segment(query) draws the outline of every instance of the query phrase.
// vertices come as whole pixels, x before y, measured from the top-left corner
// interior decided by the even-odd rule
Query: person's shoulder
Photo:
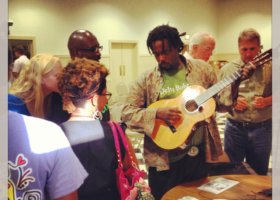
[[[203,68],[207,67],[205,68],[211,68],[211,65],[207,62],[203,60],[199,59],[189,59],[188,61],[195,67],[205,67]]]
[[[203,60],[199,59],[189,59],[188,62],[190,66],[191,70],[191,71],[195,71],[201,73],[207,73],[205,74],[211,73],[215,73],[213,67],[207,62]]]
[[[20,69],[21,65],[21,61],[18,57],[14,62],[12,71],[15,72],[17,72],[18,73]]]
[[[65,139],[64,134],[61,128],[56,124],[50,121],[44,119],[26,115],[16,112],[8,110],[8,116],[9,124],[15,124],[18,126],[12,126],[9,128],[15,129],[19,128],[21,129],[25,129],[29,136],[29,139],[37,139],[35,140],[39,143],[40,141],[42,145],[47,144],[45,145],[49,145],[50,144],[46,141],[51,141],[53,144],[52,140],[57,139]]]
[[[20,125],[24,125],[27,131],[30,132],[36,132],[38,136],[39,137],[43,136],[44,137],[50,137],[57,136],[62,133],[63,133],[60,127],[56,124],[50,121],[44,119],[26,115],[14,111],[10,111],[10,109],[8,113],[9,121],[9,122]]]
[[[19,120],[21,117],[22,119],[22,114],[16,113],[18,112],[10,111],[9,109],[8,114],[8,118],[9,122],[13,122]]]
[[[32,131],[38,131],[38,134],[42,135],[47,134],[48,137],[51,137],[56,136],[62,132],[61,127],[56,124],[53,122],[40,118],[32,116],[22,115],[23,118],[26,124],[28,123],[28,128],[32,129]]]
[[[144,77],[145,77],[151,74],[157,73],[161,72],[160,71],[158,66],[154,66],[156,67],[152,67],[151,69],[147,69],[143,72],[142,72],[141,76]]]
[[[230,70],[230,71],[240,68],[243,64],[241,60],[239,59],[235,59],[237,60],[230,61],[223,65],[220,70],[222,71],[226,71]]]
[[[186,59],[193,59],[193,57],[186,51],[183,55]]]
[[[18,102],[16,103],[21,102],[23,102],[22,99],[21,99],[15,95],[10,93],[8,93],[8,102]]]
[[[144,80],[144,82],[148,81],[152,81],[153,80],[158,78],[156,77],[159,77],[161,73],[159,69],[159,67],[155,66],[157,67],[154,67],[150,69],[148,69],[141,73],[136,81],[136,82],[140,83],[138,82],[142,83]]]
[[[69,147],[70,145],[64,133],[60,127],[56,124],[50,121],[43,119],[31,116],[22,115],[25,127],[28,133],[30,141],[31,144],[35,144],[39,148],[35,150],[38,151],[43,151],[47,149],[49,150],[47,151],[53,151],[58,150],[62,148]],[[33,141],[34,143],[31,142]],[[36,152],[39,153],[41,152]]]
[[[29,59],[26,55],[22,55],[18,58],[23,62],[28,62],[29,60]]]
[[[26,115],[30,115],[29,111],[28,110],[24,101],[20,98],[15,95],[11,94],[8,94],[8,110],[13,111]]]
[[[242,65],[242,61],[239,59],[237,59],[233,61],[230,61],[222,66],[219,71],[218,76],[219,79],[222,79],[227,76],[232,74],[239,69]]]
[[[23,55],[21,55],[21,56],[17,58],[14,62],[14,66],[17,65],[15,66],[19,65],[26,64],[30,61],[27,56]]]
[[[26,55],[22,55],[22,58],[26,59],[24,60],[29,60],[29,59]]]

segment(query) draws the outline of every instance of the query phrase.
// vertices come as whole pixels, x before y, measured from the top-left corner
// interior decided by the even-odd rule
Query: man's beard
[[[173,68],[173,66],[171,64],[164,62],[160,63],[159,62],[159,67],[164,70],[169,70]]]
[[[96,56],[94,60],[99,62],[99,61],[101,58],[101,56]]]
[[[178,65],[174,65],[167,63],[160,63],[159,65],[160,69],[167,72],[172,74],[177,72],[179,67],[179,65],[177,66]]]

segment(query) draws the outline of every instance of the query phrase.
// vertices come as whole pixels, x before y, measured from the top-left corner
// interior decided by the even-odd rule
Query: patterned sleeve
[[[204,87],[206,89],[217,83],[217,76],[215,71],[211,65],[204,61],[199,59],[191,59],[193,60],[189,60],[188,63],[190,70],[191,71],[187,79],[191,85],[200,85]]]
[[[209,64],[209,68],[210,66],[209,71],[209,81],[211,84],[211,86],[217,83],[217,75],[213,67]]]
[[[149,135],[153,132],[154,125],[156,114],[157,109],[146,108],[148,107],[151,96],[150,98],[150,93],[154,94],[153,90],[154,86],[151,86],[147,80],[147,74],[143,74],[131,87],[127,97],[126,102],[122,110],[121,119],[121,120],[127,124],[128,128],[134,131],[141,133],[145,133]]]

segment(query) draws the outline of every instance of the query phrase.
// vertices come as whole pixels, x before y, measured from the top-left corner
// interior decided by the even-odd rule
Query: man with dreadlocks
[[[164,108],[149,108],[149,105],[159,100],[174,98],[181,94],[188,85],[199,85],[208,88],[214,84],[217,80],[214,70],[206,63],[200,60],[187,60],[180,54],[184,46],[177,29],[168,25],[162,25],[155,28],[148,34],[147,45],[149,52],[153,54],[158,62],[158,66],[142,75],[131,88],[122,112],[122,119],[130,129],[145,134],[144,139],[144,156],[146,164],[148,168],[148,176],[149,182],[152,192],[156,199],[160,199],[164,193],[173,187],[181,183],[198,179],[207,176],[207,166],[206,161],[215,160],[222,154],[222,147],[216,123],[214,117],[209,118],[208,123],[199,123],[193,131],[192,137],[188,140],[185,148],[178,148],[174,150],[166,150],[161,148],[154,143],[152,139],[152,134],[155,124],[155,120],[159,119],[171,125],[175,123],[183,117],[181,112],[176,105]]]

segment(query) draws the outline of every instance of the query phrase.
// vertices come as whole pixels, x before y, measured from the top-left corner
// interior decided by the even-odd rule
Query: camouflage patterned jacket
[[[150,137],[153,131],[156,114],[157,109],[146,108],[151,104],[158,100],[159,94],[163,84],[163,76],[158,66],[153,69],[143,74],[130,89],[126,102],[123,108],[121,117],[122,121],[126,123],[129,129],[133,131],[145,134],[144,141],[144,155],[145,161],[148,167],[156,167],[158,171],[169,169],[169,163],[167,150],[162,149],[153,142]],[[217,82],[217,78],[213,68],[207,63],[201,60],[192,59],[194,60],[188,60],[186,66],[186,79],[189,85],[199,85],[208,88]],[[216,122],[214,117],[211,117],[208,122],[207,126],[210,134],[204,134],[206,149],[206,160],[216,160],[218,156],[222,154],[222,146]]]

